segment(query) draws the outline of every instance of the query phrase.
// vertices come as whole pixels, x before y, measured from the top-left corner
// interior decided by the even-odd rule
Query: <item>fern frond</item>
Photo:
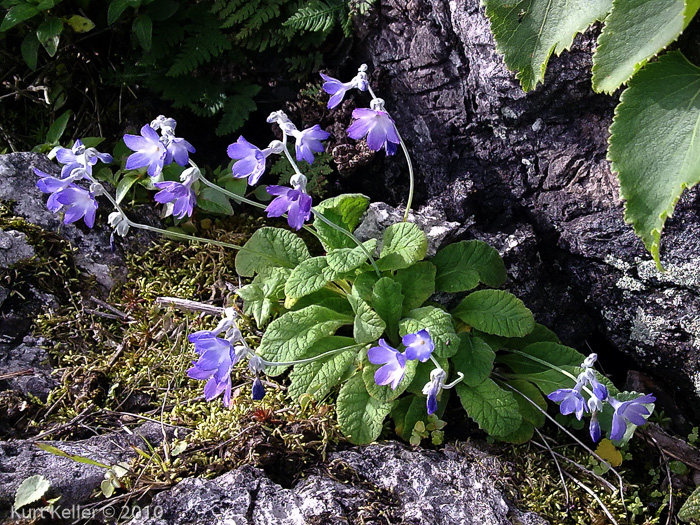
[[[205,25],[189,26],[185,27],[189,35],[181,46],[180,51],[174,60],[173,64],[167,72],[167,76],[173,77],[183,75],[192,71],[201,65],[210,62],[212,58],[218,56],[224,51],[231,49],[231,43],[225,34],[216,28],[216,26]]]
[[[347,3],[343,0],[312,0],[304,6],[299,8],[297,12],[290,17],[284,24],[300,31],[324,32],[329,32],[340,18],[347,16],[348,10]]]

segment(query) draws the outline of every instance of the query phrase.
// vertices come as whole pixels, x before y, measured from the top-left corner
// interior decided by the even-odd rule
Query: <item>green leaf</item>
[[[112,25],[123,13],[131,4],[126,0],[112,0],[109,5],[108,10],[107,17],[107,21],[108,25]]]
[[[372,290],[372,298],[371,302],[378,314],[386,324],[386,328],[390,338],[396,340],[398,337],[398,324],[402,314],[403,297],[401,284],[388,277],[383,277],[376,282]]]
[[[321,306],[313,305],[300,310],[288,312],[271,322],[261,340],[258,351],[260,356],[269,361],[280,362],[295,360],[313,350],[315,351],[315,343],[324,338],[333,335],[338,328],[353,323],[353,318]],[[266,369],[266,373],[271,376],[279,375],[288,367],[279,366]]]
[[[285,286],[285,292],[286,296],[293,299],[297,299],[305,296],[324,288],[326,284],[334,279],[337,275],[335,271],[329,267],[327,259],[324,255],[320,257],[314,257],[301,262],[297,267],[293,269]]]
[[[291,272],[288,268],[276,267],[270,267],[264,269],[258,273],[251,284],[242,287],[238,289],[237,293],[244,301],[244,312],[248,315],[253,315],[257,325],[260,329],[266,324],[272,314],[280,308],[280,303],[284,298],[284,286]]]
[[[452,315],[476,329],[487,333],[509,337],[523,337],[534,329],[535,323],[531,311],[525,307],[522,301],[509,292],[498,290],[480,290],[470,294],[453,310]]]
[[[149,4],[147,11],[152,20],[159,21],[163,21],[173,16],[179,8],[180,4],[172,0],[156,0]]]
[[[134,174],[123,176],[116,187],[116,202],[121,203],[123,199],[126,195],[129,190],[133,185],[136,182],[140,179],[140,175]]]
[[[84,33],[88,32],[94,28],[95,24],[88,18],[81,16],[77,15],[73,15],[65,19],[65,23],[71,27],[76,33]]]
[[[150,51],[152,43],[152,20],[147,14],[139,14],[134,20],[132,26],[132,31],[136,36],[141,46],[146,52]]]
[[[233,215],[234,212],[228,197],[217,190],[209,187],[204,187],[199,193],[197,200],[197,206],[201,209],[208,212],[225,215]]]
[[[299,237],[290,231],[277,228],[263,227],[255,232],[238,253],[235,260],[236,272],[240,275],[246,277],[252,277],[263,269],[269,267],[282,267],[293,268],[310,257],[307,247]]]
[[[330,251],[327,256],[328,264],[330,268],[339,273],[347,273],[361,266],[364,262],[368,260],[366,253],[374,254],[377,244],[377,239],[370,239],[362,243],[365,249],[364,251],[359,245],[354,248],[341,248]]]
[[[36,443],[36,446],[40,449],[60,457],[64,457],[72,460],[79,463],[86,464],[99,467],[108,469],[110,466],[83,456],[69,454],[51,445],[43,443]]]
[[[505,266],[497,250],[482,241],[470,240],[451,244],[440,250],[431,261],[437,267],[437,273],[435,279],[435,287],[439,290],[447,292],[454,292],[467,291],[475,288],[481,282],[490,287],[499,287],[504,283],[507,277]]]
[[[517,349],[520,350],[531,344],[541,342],[549,342],[560,343],[559,339],[555,333],[539,323],[535,323],[535,327],[530,333],[523,337],[513,338],[502,337],[490,334],[480,333],[479,336],[495,350],[503,348]]]
[[[520,351],[533,357],[559,367],[567,366],[574,367],[579,367],[586,357],[574,349],[558,343],[548,342],[538,342],[527,346]],[[528,374],[542,372],[551,370],[551,368],[525,356],[514,353],[506,353],[499,356],[498,362],[508,365],[515,372],[519,374]]]
[[[341,348],[352,347],[347,350],[334,354],[324,359],[305,364],[295,365],[289,377],[291,382],[288,389],[288,394],[292,399],[297,400],[304,394],[312,395],[318,402],[327,396],[353,366],[361,345],[356,345],[354,339],[349,337],[331,336],[318,341],[314,346],[314,353],[319,354]],[[307,356],[303,354],[302,358]]]
[[[390,385],[378,385],[375,380],[375,373],[382,365],[375,365],[369,362],[366,356],[363,362],[362,375],[366,389],[372,397],[382,402],[390,402],[397,398],[411,385],[416,373],[418,362],[417,360],[410,360],[406,362],[405,371],[404,376],[398,385],[396,389],[392,389]]]
[[[594,89],[598,92],[611,93],[628,80],[650,59],[676,40],[692,19],[700,6],[700,2],[696,0],[614,0],[610,14],[605,20],[605,27],[598,39],[598,45],[593,58],[592,79]]]
[[[37,28],[36,33],[38,39],[41,44],[46,50],[48,54],[52,57],[56,54],[58,45],[60,40],[60,35],[63,29],[63,22],[59,19],[55,17],[49,17]]]
[[[515,388],[517,392],[506,387],[506,390],[510,390],[518,403],[520,413],[524,421],[531,423],[536,428],[544,425],[546,418],[545,414],[537,408],[547,411],[547,403],[540,392],[538,388],[528,381],[522,380],[510,379],[504,383]]]
[[[10,29],[20,23],[31,18],[39,12],[37,8],[29,4],[23,3],[22,4],[16,5],[10,8],[7,12],[0,27],[0,32],[4,32]]]
[[[427,252],[428,244],[426,235],[417,225],[407,222],[402,222],[393,224],[386,229],[383,235],[383,243],[379,259],[376,263],[380,270],[396,270],[406,268],[423,259]]]
[[[386,328],[386,324],[382,319],[359,294],[354,287],[352,294],[346,297],[352,306],[355,313],[353,328],[354,337],[357,342],[362,344],[376,341],[383,333]]]
[[[337,398],[336,413],[341,430],[347,439],[352,443],[358,445],[368,444],[377,439],[381,432],[384,420],[391,410],[392,403],[383,403],[368,394],[361,374],[357,373],[346,382],[341,389]]]
[[[499,436],[498,439],[505,442],[515,444],[522,444],[528,442],[534,434],[535,426],[527,420],[523,419],[519,427],[514,431],[504,436]]]
[[[51,486],[49,482],[43,475],[35,475],[24,479],[17,489],[13,507],[15,511],[42,498]]]
[[[29,32],[25,37],[22,42],[20,49],[23,58],[25,62],[31,70],[35,70],[37,68],[38,58],[38,52],[40,44],[35,32]]]
[[[451,315],[448,313],[438,308],[430,306],[420,308],[410,311],[407,318],[402,319],[399,324],[399,330],[401,336],[417,332],[423,329],[427,329],[435,345],[434,353],[438,356],[446,358],[452,356],[458,351],[459,345],[459,340],[454,328]]]
[[[700,180],[700,69],[691,63],[679,52],[674,51],[661,56],[657,62],[648,64],[632,78],[622,95],[613,120],[608,155],[613,171],[618,173],[621,197],[625,200],[625,219],[632,225],[659,266],[660,235],[666,220],[671,214],[684,188],[690,188]]]
[[[330,221],[352,233],[359,224],[361,218],[369,206],[369,198],[360,194],[346,194],[324,200],[313,208]],[[314,226],[325,250],[329,252],[334,249],[343,248],[353,248],[357,246],[353,240],[346,235],[336,230],[319,219],[315,217]]]
[[[464,383],[470,386],[475,386],[488,378],[493,369],[493,364],[495,357],[495,353],[488,344],[479,338],[467,333],[459,333],[459,348],[456,354],[452,357],[452,361],[455,371],[460,372],[464,374]]]
[[[490,379],[487,379],[473,387],[461,382],[455,388],[462,404],[470,417],[484,430],[493,437],[503,437],[518,430],[522,421],[517,401],[511,392],[507,392]]]
[[[697,487],[686,500],[677,515],[678,519],[686,522],[690,522],[700,520],[700,487]]]
[[[46,138],[46,143],[53,144],[57,144],[64,133],[67,125],[68,121],[72,114],[72,110],[67,110],[56,119],[52,124],[47,133]]]
[[[409,311],[419,307],[435,292],[435,286],[436,268],[431,262],[423,261],[412,265],[407,268],[398,270],[392,278],[401,284],[404,299],[402,312],[405,316]]]
[[[357,292],[358,295],[368,302],[372,300],[373,287],[379,279],[379,278],[375,272],[370,270],[360,274],[355,280],[353,284],[353,290]]]
[[[559,54],[570,47],[576,34],[583,31],[594,22],[604,19],[611,7],[612,0],[485,0],[486,15],[490,19],[492,32],[496,41],[496,49],[504,55],[505,62],[510,70],[517,71],[516,75],[525,91],[533,90],[543,79],[547,63],[552,53]]]

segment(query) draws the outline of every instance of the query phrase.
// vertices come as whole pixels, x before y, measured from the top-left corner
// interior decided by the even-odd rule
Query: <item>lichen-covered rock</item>
[[[24,479],[37,474],[43,475],[50,483],[48,498],[61,496],[58,506],[69,507],[87,500],[104,479],[105,469],[97,466],[82,463],[41,450],[32,440],[5,442],[0,440],[0,518],[9,514],[18,487]],[[159,424],[147,422],[130,433],[122,431],[73,442],[46,442],[68,454],[84,457],[108,465],[113,465],[133,458],[137,454],[131,446],[145,447],[144,440],[154,446],[163,441],[163,432]]]
[[[268,479],[261,470],[248,466],[237,469],[212,480],[186,479],[170,490],[160,493],[145,511],[146,518],[132,520],[129,525],[175,525],[195,523],[269,524],[284,525],[370,523],[396,523],[422,525],[499,525],[527,523],[533,525],[543,525],[545,521],[530,513],[522,513],[510,505],[495,486],[500,467],[496,458],[487,455],[468,445],[459,450],[452,449],[441,452],[408,449],[400,444],[390,442],[331,454],[327,463],[305,477],[291,488],[284,488]]]
[[[27,243],[26,234],[12,230],[6,231],[0,230],[0,268],[8,268],[21,261],[31,258],[35,253],[33,247]]]
[[[48,352],[39,346],[42,341],[36,341],[28,336],[23,343],[17,346],[0,344],[0,374],[10,376],[6,379],[0,379],[0,390],[13,390],[24,395],[30,394],[45,402],[50,392],[59,382],[51,375],[52,368],[49,362]]]
[[[617,98],[593,93],[589,73],[596,32],[577,37],[571,50],[551,59],[544,84],[525,94],[497,52],[480,0],[381,0],[374,11],[362,21],[360,43],[354,61],[370,63],[378,95],[383,97],[410,149],[417,172],[417,201],[444,211],[447,219],[469,225],[467,236],[491,242],[504,254],[511,278],[507,286],[524,299],[540,321],[556,331],[565,342],[587,353],[591,347],[611,369],[618,350],[632,357],[639,367],[662,380],[700,417],[700,259],[700,215],[697,188],[684,194],[662,237],[662,258],[669,272],[658,273],[639,239],[625,222],[616,179],[606,160],[608,132]],[[407,192],[405,163],[384,162],[388,172],[379,187],[390,181],[390,203],[402,203]]]

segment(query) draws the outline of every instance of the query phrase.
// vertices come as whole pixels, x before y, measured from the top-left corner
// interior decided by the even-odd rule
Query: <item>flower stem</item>
[[[406,205],[406,209],[404,213],[404,222],[407,221],[409,213],[411,209],[414,193],[414,188],[415,184],[414,179],[414,174],[412,162],[407,148],[404,141],[399,133],[397,128],[397,135],[399,138],[402,149],[406,158],[409,172],[409,193]]]

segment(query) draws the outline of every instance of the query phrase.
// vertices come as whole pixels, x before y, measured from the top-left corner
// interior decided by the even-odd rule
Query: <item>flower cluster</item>
[[[59,148],[55,151],[56,158],[63,166],[59,177],[54,177],[38,169],[34,170],[36,175],[40,177],[37,186],[42,192],[51,194],[47,202],[47,208],[54,213],[64,211],[64,220],[66,224],[75,222],[82,218],[88,227],[93,227],[98,206],[95,196],[99,194],[101,188],[92,177],[92,167],[99,161],[107,163],[112,162],[112,157],[108,154],[98,152],[95,148],[86,148],[82,141],[77,140],[71,149]],[[82,180],[86,181],[91,184],[89,191],[79,186],[75,183]]]
[[[148,125],[144,125],[140,131],[141,136],[128,134],[123,137],[126,146],[135,152],[128,157],[125,165],[126,169],[136,169],[148,167],[147,172],[149,176],[154,177],[160,175],[165,165],[169,165],[174,161],[181,166],[186,166],[189,160],[189,153],[194,153],[195,149],[186,139],[175,137],[176,120],[160,115]],[[160,136],[156,131],[160,130]]]
[[[645,405],[653,403],[656,399],[651,393],[629,401],[620,401],[609,395],[607,387],[598,381],[593,366],[598,356],[594,353],[589,355],[581,365],[582,369],[581,373],[577,376],[574,388],[559,389],[548,395],[549,399],[560,404],[560,412],[564,415],[575,414],[576,419],[581,420],[585,412],[591,412],[591,418],[589,430],[592,439],[595,443],[600,440],[602,434],[597,415],[603,410],[603,403],[608,402],[614,410],[611,430],[608,438],[614,441],[622,439],[627,429],[628,422],[638,426],[646,424],[645,416],[649,416],[650,412]],[[590,387],[592,394],[586,402],[581,392],[586,386]]]
[[[435,346],[427,329],[403,336],[402,343],[405,347],[405,352],[400,352],[391,346],[383,339],[379,339],[379,346],[373,347],[368,350],[367,357],[371,364],[382,365],[375,373],[374,380],[379,385],[388,385],[395,390],[405,376],[407,361],[416,360],[420,362],[425,362],[432,358],[432,353]],[[441,390],[451,388],[463,378],[460,373],[460,379],[446,386],[445,381],[447,376],[446,372],[434,361],[436,365],[430,376],[430,381],[423,387],[423,392],[427,397],[427,411],[430,416],[437,411],[437,399]]]
[[[359,69],[357,75],[349,82],[345,83],[321,73],[324,82],[323,88],[331,97],[328,103],[329,109],[338,105],[343,99],[347,91],[354,88],[364,91],[369,90],[373,98],[370,103],[370,108],[358,108],[353,111],[352,115],[355,120],[347,130],[348,137],[358,140],[366,137],[368,146],[372,150],[377,151],[384,149],[387,155],[392,155],[396,152],[401,141],[394,121],[384,109],[384,100],[375,96],[369,85],[366,74],[367,66],[363,64]]]
[[[189,341],[195,345],[195,351],[199,356],[198,360],[192,362],[193,366],[188,371],[188,376],[193,379],[202,380],[207,380],[204,389],[205,400],[210,401],[223,393],[223,404],[229,408],[231,401],[231,373],[234,366],[243,359],[247,357],[249,361],[249,367],[256,376],[252,387],[253,399],[258,400],[264,398],[264,389],[258,375],[265,369],[265,364],[247,345],[236,323],[236,312],[231,308],[226,308],[222,319],[214,330],[203,330],[195,332],[189,335]]]

